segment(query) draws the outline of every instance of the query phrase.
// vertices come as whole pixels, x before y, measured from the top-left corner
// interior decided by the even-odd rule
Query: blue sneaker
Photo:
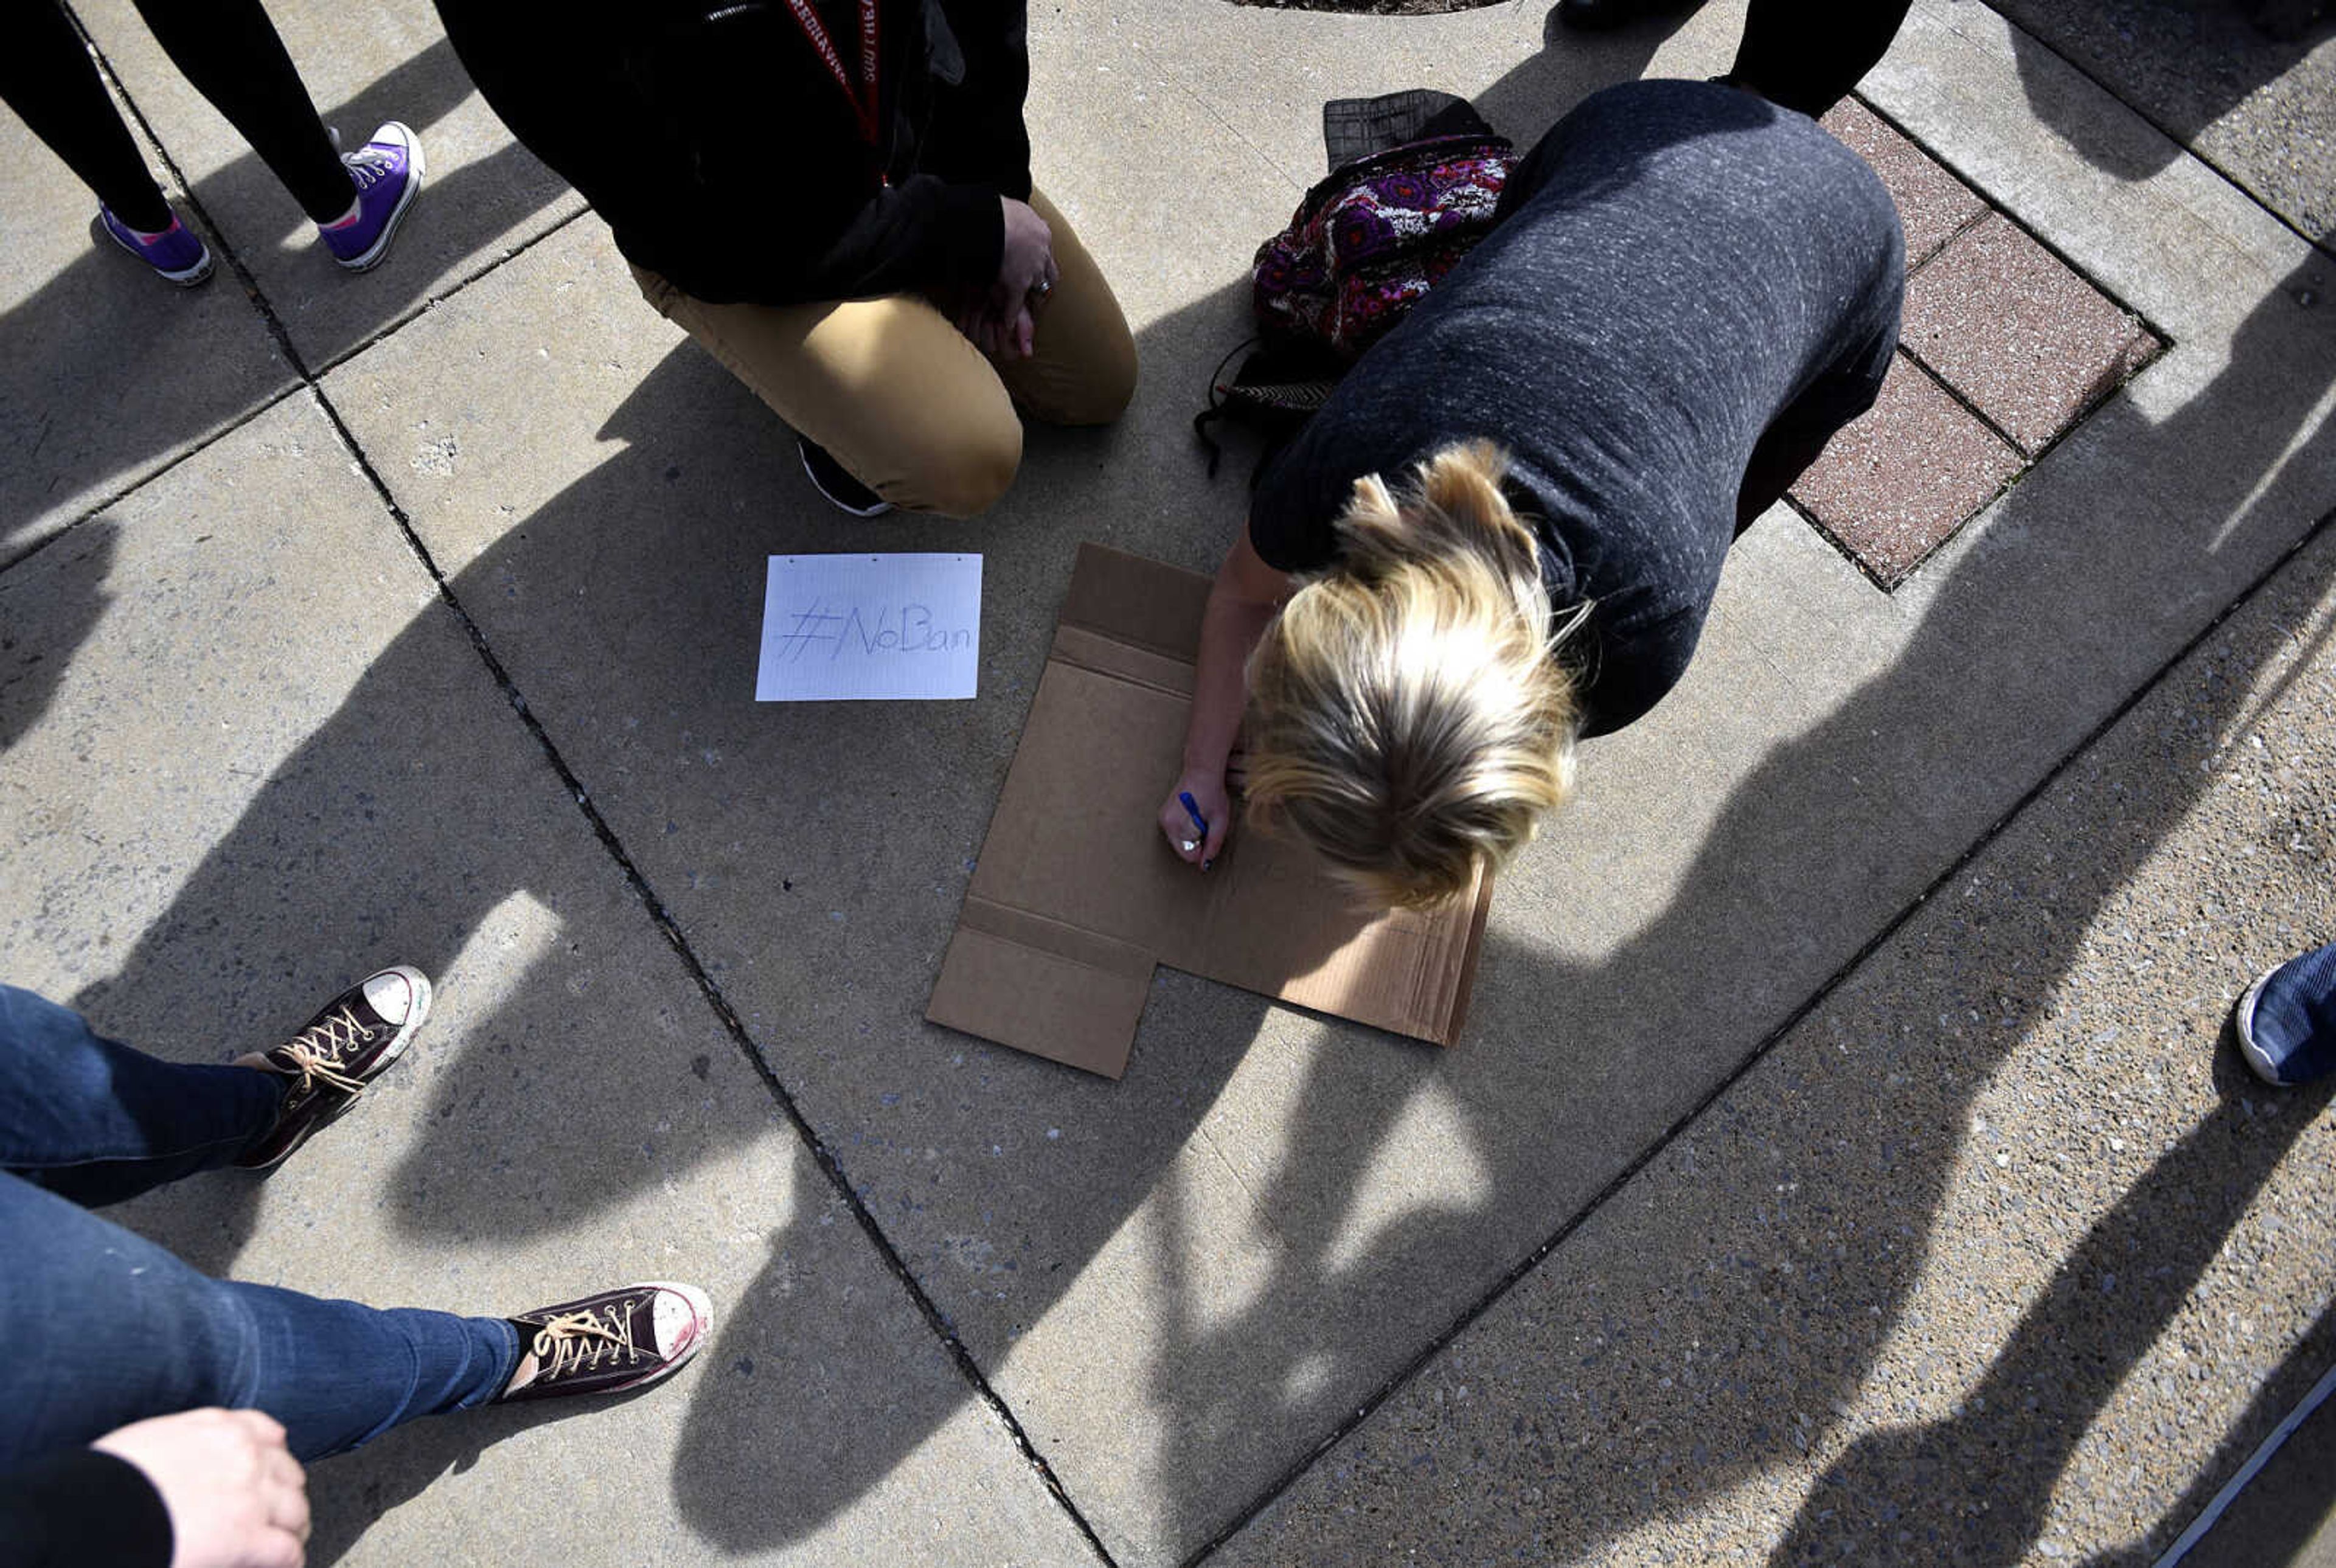
[[[2239,1001],[2233,1018],[2243,1053],[2252,1070],[2274,1086],[2292,1086],[2309,1083],[2336,1069],[2336,942],[2286,961],[2258,979]]]
[[[98,217],[102,228],[124,249],[144,262],[166,280],[180,287],[191,287],[208,279],[214,264],[205,242],[173,213],[170,229],[149,236],[131,228],[102,205]]]
[[[350,172],[356,192],[354,213],[335,225],[319,225],[319,232],[336,262],[345,268],[358,272],[377,266],[384,258],[397,227],[421,189],[425,166],[422,147],[412,130],[399,122],[388,122],[380,126],[365,146],[341,158]]]

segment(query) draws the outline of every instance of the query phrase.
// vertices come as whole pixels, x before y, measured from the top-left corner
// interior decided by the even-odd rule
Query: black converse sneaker
[[[644,1386],[668,1376],[691,1359],[711,1333],[712,1306],[705,1291],[686,1284],[647,1281],[521,1314],[511,1320],[521,1330],[523,1358],[497,1401],[512,1402],[572,1395],[612,1393]]]
[[[893,505],[854,476],[825,449],[799,435],[798,451],[807,475],[819,492],[840,510],[857,517],[873,517],[894,511]]]
[[[372,975],[335,999],[293,1038],[269,1051],[238,1058],[241,1064],[273,1071],[292,1079],[274,1125],[234,1162],[244,1168],[263,1169],[280,1163],[319,1128],[348,1111],[367,1086],[402,1054],[429,1012],[431,983],[417,969],[396,965]]]

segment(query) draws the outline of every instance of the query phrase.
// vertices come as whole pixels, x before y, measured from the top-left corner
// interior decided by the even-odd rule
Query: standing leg
[[[55,0],[26,0],[17,10],[5,48],[0,48],[0,96],[118,218],[136,229],[154,233],[169,229],[174,219],[141,154],[112,103],[83,41]]]
[[[1910,8],[1912,0],[1750,0],[1745,33],[1732,70],[1723,80],[1815,119],[1847,94],[1886,52]]]
[[[222,1067],[169,1063],[96,1036],[78,1015],[20,989],[0,986],[0,1167],[87,1205],[115,1202],[186,1174],[232,1162],[255,1168],[278,1164],[311,1135],[353,1106],[371,1081],[396,1062],[427,1016],[432,989],[418,970],[394,965],[340,994],[288,1041]]]
[[[245,1066],[183,1065],[163,1061],[96,1036],[78,1014],[17,988],[0,987],[0,1167],[86,1204],[112,1203],[203,1169],[225,1165],[269,1130],[286,1102],[287,1078]]]
[[[506,1320],[368,1307],[269,1287],[209,1280],[158,1246],[92,1214],[63,1194],[110,1201],[208,1164],[272,1162],[351,1104],[399,1054],[428,1012],[429,984],[416,970],[384,969],[340,996],[289,1042],[248,1060],[263,1066],[175,1066],[96,1037],[78,1016],[20,989],[0,987],[0,1161],[25,1174],[0,1173],[0,1320],[9,1331],[8,1419],[0,1423],[0,1473],[147,1417],[208,1407],[262,1409],[285,1426],[292,1452],[304,1461],[346,1450],[416,1417],[475,1407],[509,1391],[528,1398],[622,1390],[666,1377],[693,1356],[710,1330],[711,1307],[695,1287],[655,1283],[626,1287]]]
[[[355,187],[330,141],[315,106],[259,0],[136,0],[140,13],[179,71],[231,122],[314,221],[328,224],[345,216],[356,198]]]
[[[141,15],[180,71],[237,128],[320,229],[325,244],[339,266],[358,272],[379,265],[419,191],[425,169],[422,148],[412,129],[394,121],[382,124],[365,145],[346,156],[337,155],[310,98],[259,0],[135,0]]]
[[[478,1406],[496,1397],[518,1364],[522,1347],[511,1321],[407,1309],[383,1310],[273,1288],[209,1280],[157,1246],[24,1181],[0,1174],[0,1320],[9,1326],[8,1420],[0,1423],[0,1471],[150,1417],[209,1407],[261,1409],[285,1425],[292,1452],[304,1461],[351,1448],[410,1418]]]

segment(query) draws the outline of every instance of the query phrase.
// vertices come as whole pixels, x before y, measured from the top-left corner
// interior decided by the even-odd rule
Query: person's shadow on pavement
[[[190,292],[167,287],[109,241],[94,240],[83,254],[0,316],[0,565],[19,558],[55,520],[42,516],[56,494],[90,493],[90,504],[103,504],[106,481],[132,482],[158,460],[250,414],[253,402],[295,382],[268,325],[223,260],[211,281]],[[560,198],[567,188],[514,142],[491,156],[427,180],[398,242],[405,252],[466,256]],[[346,126],[403,118],[423,137],[474,91],[443,38],[326,113],[327,122]],[[249,150],[194,185],[195,201],[298,210]],[[376,330],[408,306],[390,274],[346,277],[321,251],[308,259],[333,287],[375,301]],[[89,209],[78,205],[24,217],[77,230],[89,223]],[[53,157],[35,143],[29,156]],[[209,235],[216,256],[225,242]]]
[[[654,366],[603,433],[623,449],[453,574],[456,602],[536,605],[493,638],[521,682],[590,687],[592,700],[538,704],[589,790],[610,769],[630,774],[616,836],[673,835],[687,886],[650,881],[782,1084],[801,1084],[811,1054],[863,1049],[872,1071],[917,1075],[954,1048],[1017,1096],[1082,1106],[1095,1137],[1044,1191],[1017,1191],[1003,1220],[1053,1262],[1011,1282],[1017,1320],[1035,1325],[1175,1168],[1263,1021],[1262,1003],[1191,982],[1158,987],[1148,1037],[1185,1042],[1108,1094],[971,1041],[941,1041],[914,1022],[954,915],[957,855],[972,853],[1012,745],[1011,695],[983,714],[801,712],[741,734],[742,685],[704,678],[753,642],[763,552],[842,536],[830,520],[740,528],[740,494],[808,509],[783,432],[727,375],[685,344]],[[1684,1115],[1753,1042],[1660,1038],[1686,975],[1741,993],[1746,1018],[1785,1015],[1794,1001],[1772,977],[1806,966],[1792,909],[1863,894],[1876,851],[1811,813],[1846,772],[1898,782],[1908,810],[1954,812],[1955,780],[1909,777],[1935,726],[1971,706],[1971,655],[2005,617],[2038,609],[2016,587],[2051,537],[2035,527],[2055,490],[2048,463],[1985,523],[1995,536],[1959,563],[1897,664],[1772,757],[1732,797],[1669,910],[1608,958],[1580,964],[1497,937],[1484,964],[1471,1043],[1448,1056],[1366,1039],[1316,1057],[1289,1095],[1292,1120],[1256,1199],[1278,1239],[1254,1293],[1223,1302],[1163,1232],[1154,1260],[1171,1324],[1143,1392],[1160,1433],[1163,1531],[1183,1555],[1249,1516],[1256,1447],[1331,1428],[1389,1373],[1358,1358],[1390,1316],[1419,1323],[1421,1343],[1448,1326],[1450,1228],[1484,1232],[1484,1255],[1525,1260],[1596,1194],[1575,1173],[1630,1158],[1599,1107],[1650,1071],[1675,1075]],[[461,632],[434,605],[384,654],[344,705],[274,775],[95,999],[131,1020],[168,1020],[201,978],[239,970],[295,1015],[331,967],[378,953],[439,971],[513,894],[561,902],[525,835],[464,834],[461,878],[410,891],[387,873],[408,862],[443,862],[462,813],[494,819],[501,780],[381,766],[382,757],[438,758],[443,743],[426,702]],[[637,1139],[644,1105],[612,1103],[558,1126],[543,1116],[545,1086],[572,1080],[570,963],[557,954],[524,964],[449,1070],[418,1145],[382,1187],[401,1232],[471,1242],[581,1222],[633,1192],[653,1167],[607,1159],[542,1177],[554,1151]],[[806,1440],[794,1415],[828,1374],[823,1327],[791,1317],[780,1276],[809,1204],[766,1239],[774,1259],[676,1396],[694,1401],[671,1483],[691,1527],[731,1552],[790,1543],[837,1514],[976,1394]],[[2096,417],[2098,439],[2146,453],[2145,470],[2177,471],[2238,544],[2295,508],[2281,467],[2297,431],[2269,421],[2194,474],[2214,386],[2160,425],[2121,400]],[[1892,1128],[1891,1181],[1836,1196],[1867,1227],[1921,1234],[1958,1154],[1952,1117],[1926,1110],[1974,1094],[1993,1058],[1978,1054],[1955,1083],[1930,1086],[1920,1126],[1885,1087],[1806,1108],[1807,1128]],[[1060,521],[984,537],[1000,581],[1059,582],[1073,541],[1114,515],[1189,531],[1192,510],[1136,502],[1130,476],[1095,472],[1093,441],[1035,442],[1026,482]],[[1448,1107],[1453,1158],[1479,1173],[1471,1193],[1354,1239],[1348,1202],[1419,1096]],[[416,1426],[318,1472],[320,1506],[389,1505],[504,1427]],[[1760,1387],[1740,1386],[1701,1413],[1714,1457],[1676,1483],[1685,1495],[1711,1494],[1757,1468],[1776,1411]],[[1237,322],[1230,289],[1143,333],[1153,385],[1197,386]],[[2241,331],[2226,376],[2325,375],[2328,364],[2274,290]],[[1572,1466],[1569,1508],[1581,1542],[1619,1538],[1656,1506],[1630,1477]],[[864,1202],[945,1317],[973,1304],[941,1260],[917,1252],[910,1195],[871,1192]],[[2175,820],[2201,779],[2192,756],[2167,757],[2168,794],[2087,885],[2112,887]],[[1912,1249],[1848,1260],[1835,1277],[1893,1316],[1915,1269]],[[2014,964],[2031,1004],[2067,967],[2088,911],[2068,907],[2050,942]],[[768,1125],[764,1105],[741,1106],[654,1169],[680,1170]],[[767,879],[749,931],[694,887],[750,868]],[[820,1126],[847,1179],[892,1172],[842,1121]],[[1046,628],[1032,619],[985,655],[1036,676]],[[775,1008],[755,963],[831,981]],[[1854,1388],[1870,1345],[1813,1373],[1836,1404]],[[883,842],[852,836],[871,799],[910,825]],[[1006,1344],[970,1326],[964,1342],[993,1377]],[[1659,1399],[1624,1370],[1600,1392],[1611,1404]],[[2272,657],[2275,638],[2233,648],[2234,677]],[[831,921],[836,907],[887,912],[889,931]],[[2002,747],[2004,716],[1973,714],[1974,744]],[[232,1232],[196,1249],[210,1269],[233,1261]],[[256,947],[238,912],[258,904],[276,935]],[[2146,1343],[2147,1320],[2102,1342],[2121,1355]],[[1756,1261],[1782,1242],[1748,1232],[1737,1244]],[[1520,877],[1504,898],[1563,897]],[[938,784],[931,759],[947,755],[963,776]],[[2264,1168],[2250,1152],[2234,1172],[2243,1187]],[[836,1004],[833,985],[881,994]]]

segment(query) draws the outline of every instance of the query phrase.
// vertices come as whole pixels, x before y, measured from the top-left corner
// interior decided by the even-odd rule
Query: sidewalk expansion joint
[[[544,229],[504,249],[440,290],[426,295],[366,336],[333,354],[316,370],[314,379],[319,379],[372,349],[422,316],[491,274],[513,262],[542,242],[554,237],[586,215],[591,209],[586,206],[549,224]]]
[[[34,538],[12,553],[0,553],[0,575],[6,572],[51,547],[72,537],[83,525],[101,516],[150,483],[164,476],[287,401],[312,389],[307,382],[297,380],[268,395],[160,464],[95,502],[80,513],[45,535]]]
[[[10,569],[117,503],[137,490],[261,416],[303,388],[314,388],[323,376],[384,341],[423,314],[560,232],[590,209],[582,206],[415,302],[360,340],[334,353],[320,366],[309,367],[256,277],[232,246],[85,23],[67,3],[64,13],[115,97],[208,236],[215,257],[223,260],[267,329],[297,383],[268,395],[174,457],[94,503],[54,533],[0,560],[0,572]]]
[[[2039,778],[1738,1062],[1712,1089],[1650,1143],[1545,1239],[1429,1341],[1212,1537],[1184,1559],[1181,1568],[1197,1568],[1288,1492],[1323,1457],[1367,1422],[1514,1288],[1528,1277],[1728,1094],[1778,1046],[1820,1008],[1936,895],[1957,881],[2022,814],[2063,779],[2081,758],[2160,687],[2231,618],[2245,609],[2302,552],[2336,529],[2336,510],[2331,510],[2277,555],[2261,573],[2061,755]]]
[[[418,561],[435,585],[441,601],[456,618],[488,672],[649,918],[750,1067],[754,1071],[840,1200],[846,1204],[868,1241],[951,1359],[960,1377],[1010,1437],[1019,1454],[1106,1568],[1115,1568],[1115,1560],[1004,1399],[999,1396],[944,1313],[920,1284],[852,1184],[843,1166],[759,1050],[741,1018],[569,765],[467,609],[399,503],[321,386],[310,385],[309,391]]]
[[[243,267],[174,166],[170,173],[218,244],[214,254],[226,256],[277,346],[284,352],[294,382],[258,401],[168,460],[101,498],[51,533],[35,540],[12,554],[0,554],[0,572],[5,572],[122,502],[132,493],[245,427],[300,392],[317,389],[321,378],[375,347],[430,310],[561,231],[590,210],[587,207],[555,221],[540,232],[503,251],[439,292],[430,294],[367,336],[339,351],[312,373],[305,366],[256,280]],[[141,118],[140,126],[153,135]]]

